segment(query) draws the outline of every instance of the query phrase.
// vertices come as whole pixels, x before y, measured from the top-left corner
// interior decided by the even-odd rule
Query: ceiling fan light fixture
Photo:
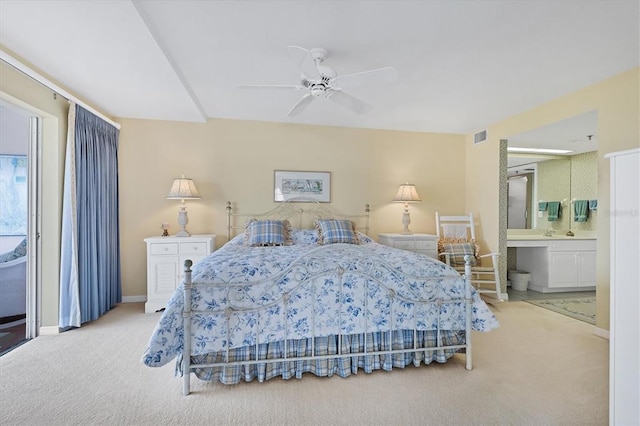
[[[317,97],[321,97],[325,96],[326,88],[326,86],[322,84],[312,84],[310,87],[310,91],[313,96]]]
[[[289,53],[299,67],[301,74],[301,82],[297,85],[238,85],[242,88],[297,90],[309,89],[308,93],[302,96],[289,112],[287,116],[299,115],[311,102],[315,98],[322,97],[340,105],[358,114],[363,114],[371,110],[371,106],[350,94],[344,92],[343,83],[359,82],[363,86],[369,85],[377,88],[380,83],[386,83],[395,82],[398,74],[394,68],[388,67],[339,76],[332,68],[322,64],[327,54],[327,50],[322,48],[307,49],[297,46],[288,46]]]

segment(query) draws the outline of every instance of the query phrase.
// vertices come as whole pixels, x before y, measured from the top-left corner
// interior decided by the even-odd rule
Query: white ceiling
[[[485,126],[640,65],[639,2],[610,0],[534,1],[181,1],[102,0],[82,1],[0,0],[0,44],[51,77],[79,98],[114,117],[193,121],[222,118],[430,132],[467,133],[483,130]],[[361,116],[321,98],[299,116],[287,119],[286,114],[302,93],[241,90],[237,84],[299,84],[300,71],[286,51],[289,45],[326,48],[329,53],[325,63],[342,75],[388,66],[398,70],[398,83],[353,89],[349,92],[374,106],[371,112]]]

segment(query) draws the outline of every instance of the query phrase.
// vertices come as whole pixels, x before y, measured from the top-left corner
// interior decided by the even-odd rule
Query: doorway
[[[38,194],[39,180],[38,156],[40,133],[40,118],[17,105],[2,99],[0,105],[0,301],[0,356],[36,336],[38,320],[36,289],[37,285],[39,210]]]
[[[508,229],[532,229],[532,216],[531,212],[532,206],[532,185],[534,178],[533,172],[524,174],[517,174],[508,177],[507,226]]]

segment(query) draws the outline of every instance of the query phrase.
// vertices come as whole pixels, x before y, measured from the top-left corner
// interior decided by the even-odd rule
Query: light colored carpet
[[[317,425],[426,425],[606,425],[608,421],[608,341],[595,336],[591,325],[521,302],[506,302],[492,307],[502,327],[489,333],[474,333],[474,370],[465,371],[463,358],[457,355],[447,364],[397,369],[391,372],[362,373],[345,379],[339,377],[321,378],[306,374],[301,380],[254,382],[228,386],[192,380],[193,393],[185,398],[181,394],[181,380],[173,376],[174,364],[155,369],[141,365],[140,358],[160,314],[143,314],[143,304],[123,304],[87,326],[55,336],[41,336],[0,357],[0,422],[5,425],[154,425],[158,424]]]
[[[549,299],[539,300],[524,300],[527,302],[546,309],[595,325],[596,321],[596,297],[574,297],[572,298]]]

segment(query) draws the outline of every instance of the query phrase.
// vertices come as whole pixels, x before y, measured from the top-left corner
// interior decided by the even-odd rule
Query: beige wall
[[[4,99],[20,106],[43,118],[42,123],[43,136],[42,141],[42,181],[41,284],[39,295],[41,302],[40,325],[46,327],[56,327],[58,323],[58,313],[61,211],[65,145],[67,126],[68,101],[59,96],[55,100],[52,91],[0,61],[0,95]]]
[[[464,204],[464,135],[385,131],[214,119],[202,124],[143,120],[119,119],[121,125],[119,157],[121,237],[123,295],[128,297],[146,295],[146,254],[143,238],[160,234],[160,224],[165,221],[171,224],[170,234],[177,232],[178,201],[165,199],[173,178],[182,174],[194,180],[203,198],[187,203],[189,215],[189,231],[193,233],[217,233],[217,247],[226,241],[226,201],[232,201],[239,212],[260,212],[274,208],[273,196],[274,170],[330,171],[332,180],[331,207],[345,213],[363,213],[365,203],[370,203],[372,209],[370,235],[375,237],[380,232],[398,232],[403,228],[401,222],[403,205],[391,202],[399,184],[408,181],[415,184],[423,202],[411,205],[411,231],[435,233],[435,210],[450,213],[462,211]]]
[[[476,211],[482,217],[484,230],[483,238],[491,249],[506,252],[506,238],[501,238],[502,231],[498,226],[498,216],[500,197],[498,193],[499,184],[497,166],[500,156],[500,140],[513,135],[594,110],[598,110],[598,210],[597,227],[598,249],[597,280],[597,328],[608,330],[609,326],[609,215],[609,161],[603,157],[606,153],[633,148],[640,146],[640,68],[636,68],[616,76],[539,106],[533,109],[488,126],[488,141],[482,144],[473,146],[472,135],[467,135],[466,172],[466,208]]]

